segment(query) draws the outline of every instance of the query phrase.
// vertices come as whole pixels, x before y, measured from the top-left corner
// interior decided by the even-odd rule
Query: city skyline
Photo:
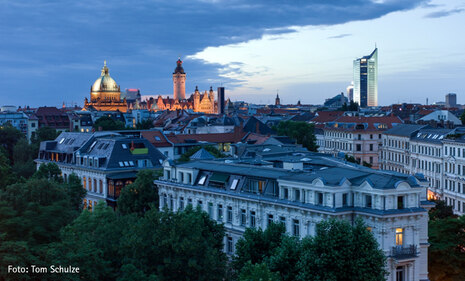
[[[225,95],[233,100],[245,100],[255,103],[272,104],[278,90],[282,104],[296,103],[299,99],[303,103],[322,104],[324,99],[345,91],[352,80],[352,60],[373,50],[376,43],[380,51],[379,62],[379,106],[400,102],[430,103],[444,101],[446,93],[457,92],[457,104],[465,103],[462,97],[465,53],[462,48],[464,39],[453,32],[464,18],[463,1],[420,1],[339,1],[329,4],[318,1],[307,4],[299,2],[294,6],[276,0],[270,6],[261,0],[250,6],[242,0],[227,4],[222,1],[193,1],[183,7],[183,0],[168,4],[146,1],[137,8],[123,1],[115,1],[110,8],[102,2],[83,3],[61,2],[0,3],[1,36],[7,44],[2,44],[0,56],[0,86],[6,94],[2,94],[2,104],[41,106],[75,102],[79,106],[83,105],[82,98],[88,95],[89,88],[98,76],[103,60],[107,60],[113,76],[122,88],[140,88],[142,95],[173,95],[172,72],[178,56],[182,57],[186,74],[186,93],[193,93],[196,85],[203,89],[225,86]]]

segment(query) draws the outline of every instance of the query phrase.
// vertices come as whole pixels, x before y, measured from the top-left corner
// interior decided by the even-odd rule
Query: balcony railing
[[[391,256],[397,259],[403,259],[417,257],[418,255],[417,250],[417,246],[415,245],[400,245],[402,246],[398,246],[392,247]]]

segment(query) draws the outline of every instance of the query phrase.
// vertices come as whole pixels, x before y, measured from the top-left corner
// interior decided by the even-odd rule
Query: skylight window
[[[126,144],[122,144],[122,148],[125,149],[127,149],[127,145]]]
[[[234,179],[232,183],[230,188],[231,190],[235,190],[237,187],[239,180],[238,179]]]
[[[134,166],[134,162],[133,161],[129,161],[130,166]]]
[[[204,185],[206,180],[206,177],[208,176],[204,175],[200,178],[200,179],[198,183],[200,185]]]
[[[64,142],[65,138],[62,138],[59,142],[59,144],[62,144]]]
[[[155,136],[155,140],[158,141],[160,141],[161,140],[159,136]]]
[[[128,167],[129,165],[130,164],[126,161],[124,161],[124,166]]]
[[[119,162],[119,166],[122,167],[124,167],[124,163],[123,162]]]

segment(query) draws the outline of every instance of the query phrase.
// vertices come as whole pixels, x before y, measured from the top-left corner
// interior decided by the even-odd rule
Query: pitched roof
[[[189,158],[192,160],[206,160],[215,159],[215,157],[206,150],[203,148],[200,149]]]
[[[400,124],[390,129],[385,131],[384,134],[389,135],[402,136],[406,137],[410,137],[420,129],[428,127],[427,125],[423,125],[405,124]]]

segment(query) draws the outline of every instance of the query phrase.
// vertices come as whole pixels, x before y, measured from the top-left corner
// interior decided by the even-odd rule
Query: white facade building
[[[426,200],[426,182],[415,177],[376,171],[361,167],[322,167],[310,172],[260,167],[251,165],[231,164],[215,161],[199,161],[176,165],[168,161],[164,161],[164,178],[154,182],[159,187],[160,209],[167,207],[172,210],[181,210],[190,204],[207,212],[211,217],[224,225],[226,230],[225,251],[233,255],[235,244],[247,227],[259,227],[264,229],[271,221],[284,223],[289,234],[301,237],[315,234],[316,223],[331,218],[337,218],[352,222],[355,216],[362,218],[370,229],[387,257],[388,280],[428,280],[427,261],[428,245],[428,209],[433,206]]]

